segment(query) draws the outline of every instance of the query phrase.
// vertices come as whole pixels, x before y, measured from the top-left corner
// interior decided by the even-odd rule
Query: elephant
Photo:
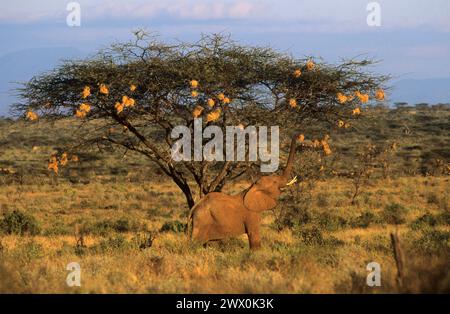
[[[296,182],[296,177],[290,181],[296,149],[297,136],[294,136],[291,142],[289,156],[285,167],[281,175],[273,175],[263,176],[245,190],[235,195],[230,195],[220,192],[212,192],[207,194],[196,204],[192,208],[188,216],[188,232],[192,241],[197,242],[202,242],[205,246],[208,241],[217,240],[238,236],[247,233],[250,249],[257,249],[261,246],[260,231],[261,212],[270,210],[276,207],[278,198],[281,194],[281,189]]]

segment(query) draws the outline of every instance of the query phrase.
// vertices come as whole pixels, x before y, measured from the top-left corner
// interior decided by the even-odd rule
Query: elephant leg
[[[249,245],[251,250],[259,249],[261,246],[261,241],[259,231],[259,221],[258,221],[246,225],[246,231],[249,241]]]

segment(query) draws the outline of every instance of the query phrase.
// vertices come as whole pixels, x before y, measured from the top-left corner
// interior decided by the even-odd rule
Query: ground
[[[274,212],[265,212],[261,229],[262,249],[250,252],[246,237],[213,243],[205,247],[190,243],[185,231],[188,210],[183,193],[144,157],[121,151],[99,151],[95,149],[78,152],[79,161],[60,168],[58,177],[46,168],[50,154],[63,152],[78,135],[77,120],[27,122],[0,119],[0,292],[37,293],[190,293],[355,293],[450,292],[450,211],[449,196],[450,136],[448,130],[449,108],[364,109],[360,124],[347,130],[330,130],[318,125],[304,133],[307,138],[322,138],[325,133],[331,133],[330,145],[333,153],[319,160],[314,156],[300,156],[295,169],[300,181],[284,192],[281,202]],[[352,204],[354,181],[352,174],[358,169],[358,153],[367,148],[367,142],[382,147],[396,142],[397,150],[374,169],[374,174],[361,187],[361,191]],[[366,284],[367,266],[372,261],[381,265],[381,287],[370,287]],[[396,279],[398,271],[390,234],[398,234],[404,267],[401,285]],[[81,287],[68,287],[66,279],[70,271],[66,269],[70,262],[77,262],[81,268]],[[235,193],[249,186],[249,178],[225,186],[226,193]],[[287,223],[277,218],[285,211],[293,214]]]
[[[51,293],[57,292],[134,293],[333,293],[360,292],[370,293],[399,291],[395,279],[397,271],[390,241],[390,233],[397,230],[405,252],[405,268],[412,273],[407,287],[408,291],[448,291],[450,282],[448,271],[449,228],[448,221],[430,226],[418,219],[428,213],[431,217],[440,217],[448,212],[449,178],[421,177],[411,177],[376,181],[365,191],[358,205],[349,205],[351,186],[347,180],[337,179],[319,182],[313,192],[314,201],[309,210],[316,217],[301,228],[278,231],[273,224],[274,216],[270,211],[264,215],[262,230],[262,249],[255,252],[250,251],[245,237],[212,244],[206,247],[190,244],[186,235],[168,222],[186,222],[186,213],[183,195],[169,182],[157,184],[91,182],[87,184],[65,183],[3,186],[0,192],[0,203],[4,212],[13,207],[34,216],[39,221],[40,233],[35,236],[4,235],[1,239],[2,247],[0,270],[1,278],[0,291]],[[364,211],[370,211],[378,217],[385,217],[386,210],[395,203],[401,208],[404,221],[398,225],[379,223],[374,219],[366,226],[358,227],[358,218]],[[373,260],[381,265],[381,287],[367,287],[366,282],[366,265]],[[77,261],[81,268],[81,287],[68,287],[66,264]],[[76,247],[75,224],[82,223],[85,229],[85,247]],[[434,271],[439,273],[439,282],[431,284],[427,278],[417,278],[417,269],[424,266],[431,281]],[[151,246],[143,245],[153,231],[156,235]],[[228,191],[239,190],[248,183],[242,182]]]

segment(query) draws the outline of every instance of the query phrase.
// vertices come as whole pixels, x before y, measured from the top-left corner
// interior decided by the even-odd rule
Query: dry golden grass
[[[19,210],[36,217],[42,232],[35,236],[2,235],[0,239],[0,288],[0,292],[67,293],[329,293],[351,292],[355,293],[449,291],[448,256],[450,227],[447,223],[432,227],[411,228],[411,223],[428,212],[433,215],[448,214],[449,179],[445,177],[412,177],[376,181],[363,192],[356,205],[350,205],[351,185],[346,179],[331,179],[318,183],[313,192],[313,202],[309,210],[316,218],[299,229],[277,231],[273,226],[274,215],[269,212],[265,214],[262,227],[263,249],[250,253],[245,236],[227,241],[212,243],[206,248],[189,243],[183,232],[159,232],[160,228],[169,221],[185,222],[187,209],[182,196],[173,184],[111,183],[96,181],[86,184],[61,183],[56,185],[16,185],[2,186],[0,190],[0,208],[3,213]],[[355,227],[350,222],[364,212],[369,211],[381,217],[386,207],[395,202],[406,208],[405,222],[398,226],[381,222],[364,227]],[[395,285],[396,269],[388,235],[397,229],[406,253],[406,267],[412,275],[406,287],[400,288]],[[380,263],[382,268],[382,286],[373,288],[366,286],[366,264],[373,261]],[[71,262],[79,262],[82,271],[81,287],[68,287],[65,280],[68,273],[65,266]],[[320,243],[308,243],[298,234],[312,226],[319,226],[324,240]],[[437,245],[442,249],[426,252],[428,242],[423,242],[423,233],[432,230],[440,232],[444,240],[434,239],[429,245]],[[76,248],[75,224],[86,227],[85,248]],[[103,228],[97,223],[117,220],[128,221],[123,229]],[[141,239],[152,231],[157,234],[150,248],[140,249]],[[337,227],[327,220],[323,225],[323,217],[343,217],[348,223]],[[248,184],[242,182],[226,191],[238,191]],[[426,267],[430,277],[417,275]]]

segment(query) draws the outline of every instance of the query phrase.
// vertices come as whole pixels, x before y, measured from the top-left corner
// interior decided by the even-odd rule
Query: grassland
[[[80,153],[80,163],[67,166],[57,179],[49,175],[45,165],[49,155],[70,142],[73,129],[71,121],[62,121],[52,125],[42,121],[31,126],[22,121],[0,121],[0,168],[5,169],[0,176],[0,227],[0,292],[37,293],[343,293],[450,292],[449,258],[450,252],[450,231],[449,176],[433,160],[449,161],[448,111],[436,112],[431,110],[417,113],[392,112],[378,119],[379,125],[363,132],[359,129],[345,137],[339,135],[334,139],[335,161],[326,165],[338,170],[319,177],[308,192],[310,196],[306,205],[292,195],[298,185],[286,194],[280,205],[299,207],[305,217],[299,225],[280,229],[275,222],[276,213],[268,212],[264,214],[262,229],[263,249],[250,253],[245,237],[210,244],[205,248],[189,243],[184,231],[187,209],[183,196],[173,183],[154,173],[153,166],[140,157],[91,151]],[[355,203],[351,203],[353,187],[352,179],[344,174],[350,171],[352,154],[357,151],[358,143],[364,143],[368,136],[376,143],[402,139],[399,150],[392,159],[393,169],[390,177],[375,176],[367,183]],[[391,232],[398,233],[404,254],[405,275],[401,286],[396,283],[397,270],[390,239]],[[381,287],[367,287],[366,282],[366,264],[374,261],[381,265]],[[68,287],[66,283],[66,264],[77,261],[81,267],[81,287]],[[225,191],[233,193],[249,185],[245,179],[226,187]],[[413,134],[403,133],[406,121]],[[65,128],[72,131],[54,132]],[[80,233],[84,243],[80,245]]]

